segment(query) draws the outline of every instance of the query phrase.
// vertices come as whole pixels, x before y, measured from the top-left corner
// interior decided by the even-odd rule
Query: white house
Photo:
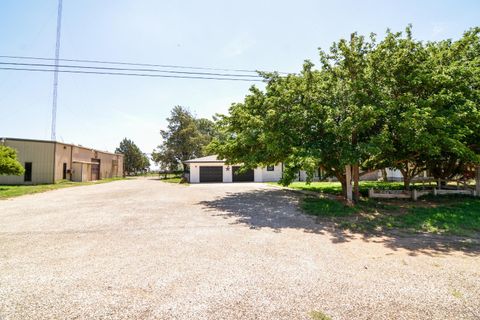
[[[189,183],[220,182],[228,183],[233,182],[277,182],[282,178],[283,170],[283,164],[279,164],[265,167],[259,167],[240,173],[241,165],[226,165],[224,160],[220,159],[215,155],[208,156],[185,161],[184,164],[188,165],[190,170],[189,179]],[[371,180],[375,181],[382,178],[381,171],[378,170],[361,177],[361,180]],[[401,180],[402,176],[398,170],[393,170],[387,169],[387,178],[390,180]],[[306,171],[301,170],[297,175],[296,181],[306,181],[307,177]],[[315,172],[313,181],[319,181],[320,172]],[[336,179],[332,178],[328,181],[333,181]]]
[[[190,174],[189,179],[190,183],[213,182],[274,182],[280,180],[282,176],[282,166],[281,164],[264,167],[260,167],[240,173],[238,171],[242,165],[226,165],[224,160],[218,159],[216,155],[203,157],[186,161],[184,163],[190,167]]]

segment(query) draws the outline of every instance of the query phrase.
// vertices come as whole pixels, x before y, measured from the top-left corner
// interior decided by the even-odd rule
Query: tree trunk
[[[353,191],[353,198],[354,202],[358,202],[360,200],[359,181],[359,166],[360,165],[356,164],[352,167],[353,179],[353,184],[354,182]]]
[[[411,181],[411,177],[407,175],[405,175],[404,178],[404,190],[409,190],[410,185]]]
[[[413,173],[412,170],[410,170],[409,166],[408,161],[404,163],[404,168],[399,168],[400,172],[402,173],[404,184],[404,190],[409,190],[410,184],[413,177]]]
[[[353,202],[352,190],[351,181],[352,179],[351,175],[352,171],[351,169],[351,165],[347,165],[346,167],[345,165],[345,172],[346,190],[346,199],[348,204],[352,204]]]
[[[385,168],[381,169],[381,170],[383,182],[388,182],[388,178],[387,173]]]
[[[345,176],[341,173],[335,173],[335,175],[337,179],[341,184],[342,190],[342,195],[346,200],[347,196],[347,187],[346,180]]]

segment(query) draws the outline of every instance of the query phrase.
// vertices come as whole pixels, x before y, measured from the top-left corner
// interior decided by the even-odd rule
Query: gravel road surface
[[[297,210],[298,195],[262,184],[206,184],[186,186],[166,183],[153,179],[136,179],[64,189],[0,201],[0,319],[310,319],[313,311],[322,312],[334,319],[480,319],[480,248],[475,244],[456,250],[444,238],[400,236],[367,237],[345,233],[301,213]]]

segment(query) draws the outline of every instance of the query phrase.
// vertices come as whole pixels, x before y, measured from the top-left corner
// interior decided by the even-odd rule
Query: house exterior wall
[[[377,181],[380,177],[381,179],[382,175],[381,170],[376,170],[371,172],[370,172],[360,176],[359,179],[359,180],[364,181]]]
[[[223,165],[223,182],[225,183],[229,183],[233,182],[233,171],[232,166],[227,166]]]
[[[228,166],[218,162],[200,162],[196,163],[189,163],[190,170],[189,179],[190,183],[200,183],[200,166],[216,166],[223,167],[223,182],[232,182],[232,166]],[[266,167],[259,167],[254,169],[254,182],[277,182],[282,178],[283,174],[282,170],[284,170],[281,163],[274,166],[274,171],[268,171]],[[376,170],[360,177],[360,180],[375,181],[382,177],[380,170]],[[399,170],[391,170],[387,168],[386,170],[388,179],[393,180],[402,180],[403,178]],[[307,181],[307,172],[301,169],[296,175],[294,181]],[[319,181],[319,177],[318,172],[314,172],[313,181]],[[336,177],[332,177],[327,180],[330,181],[337,181]]]
[[[215,162],[204,162],[200,163],[189,163],[190,170],[189,179],[191,183],[200,183],[200,166],[215,166],[222,167],[223,171],[222,182],[227,183],[233,182],[233,176],[232,165],[228,166],[221,163]],[[265,168],[254,168],[254,182],[263,182],[278,181],[282,176],[282,171],[281,164],[274,166],[274,171],[269,171]]]
[[[254,171],[254,182],[263,182],[262,179],[262,169],[260,168],[255,168]]]
[[[46,184],[54,182],[53,174],[54,170],[54,142],[33,141],[16,139],[6,139],[3,144],[6,146],[11,147],[17,150],[18,160],[24,167],[26,162],[32,162],[32,182],[24,182],[24,175],[18,176],[0,176],[0,184]]]
[[[403,180],[403,177],[400,171],[396,169],[391,169],[387,168],[386,170],[387,176],[388,179],[395,180]]]
[[[272,171],[268,171],[266,167],[258,168],[254,170],[258,171],[259,178],[258,178],[258,182],[274,182],[279,181],[282,177],[282,164],[278,164],[274,166],[274,170]]]

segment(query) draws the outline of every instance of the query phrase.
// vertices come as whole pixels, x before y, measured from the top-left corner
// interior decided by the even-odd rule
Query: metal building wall
[[[25,162],[32,162],[32,182],[24,182],[24,176],[0,176],[0,184],[40,184],[53,183],[54,157],[54,143],[45,141],[32,141],[16,139],[6,139],[3,144],[17,150],[18,158],[19,162],[25,167]]]
[[[34,140],[7,138],[0,142],[5,145],[13,148],[17,150],[19,162],[25,167],[25,162],[32,162],[32,182],[24,182],[24,176],[0,176],[0,184],[39,184],[52,183],[63,179],[63,164],[66,163],[67,170],[72,173],[67,173],[66,179],[69,180],[73,179],[74,172],[78,167],[73,166],[75,162],[90,162],[94,159],[100,159],[100,179],[123,176],[123,155],[104,152],[85,147],[62,143],[39,140]],[[91,180],[91,173],[87,169],[83,168],[82,173],[82,181]],[[91,165],[85,166],[91,169]]]
[[[56,143],[55,150],[55,181],[63,180],[63,165],[65,162],[67,166],[67,170],[72,170],[72,145],[65,144],[61,143]],[[71,180],[70,174],[67,173],[66,180]]]

